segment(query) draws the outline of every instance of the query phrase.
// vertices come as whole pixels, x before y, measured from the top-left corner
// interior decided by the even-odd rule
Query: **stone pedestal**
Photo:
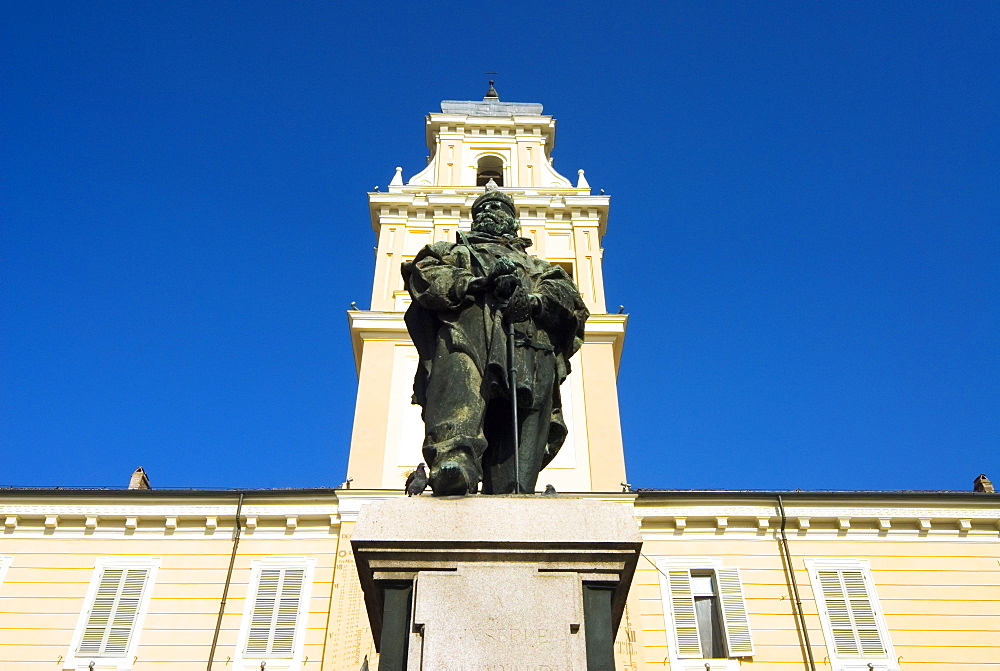
[[[371,503],[361,509],[352,542],[372,629],[381,654],[380,671],[403,669],[431,671],[558,671],[613,668],[613,643],[641,546],[638,527],[625,505],[584,499],[532,496],[457,498],[418,497]]]

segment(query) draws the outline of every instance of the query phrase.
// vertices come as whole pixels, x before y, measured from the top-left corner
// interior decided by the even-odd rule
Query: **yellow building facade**
[[[407,302],[398,266],[429,242],[451,239],[471,222],[470,205],[490,178],[515,198],[524,236],[533,239],[536,254],[569,270],[593,314],[563,393],[570,434],[560,454],[538,479],[568,496],[602,500],[629,508],[641,531],[643,548],[616,642],[616,668],[685,671],[820,669],[826,671],[1000,669],[1000,499],[988,492],[883,492],[623,491],[626,480],[616,385],[628,317],[605,310],[600,243],[608,223],[609,197],[592,194],[581,170],[574,185],[551,166],[556,122],[536,104],[506,103],[491,95],[481,101],[447,101],[427,118],[428,166],[406,180],[398,169],[387,192],[369,193],[371,220],[378,244],[370,310],[351,310],[349,320],[359,385],[346,489],[207,491],[13,489],[0,492],[0,670],[248,670],[355,671],[378,663],[349,541],[359,512],[366,503],[402,496],[404,476],[421,458],[419,409],[409,403],[416,357],[401,318]]]
[[[565,494],[619,503],[631,509],[641,529],[644,546],[616,643],[618,669],[719,669],[1000,669],[1000,516],[994,495],[967,492],[889,493],[641,492],[624,494],[580,493]],[[204,670],[211,655],[219,669],[303,669],[357,670],[377,660],[349,543],[356,514],[366,502],[403,495],[397,490],[330,490],[219,492],[13,490],[2,493],[3,540],[0,547],[0,669]],[[716,649],[704,643],[694,604],[708,602],[718,615]],[[745,626],[723,619],[743,611]],[[234,538],[240,494],[240,538]]]

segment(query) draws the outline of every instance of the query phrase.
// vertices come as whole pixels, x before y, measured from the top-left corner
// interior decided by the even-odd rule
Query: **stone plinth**
[[[481,669],[496,661],[502,667],[531,665],[551,669],[585,669],[587,665],[581,583],[576,576],[567,572],[541,573],[535,564],[510,563],[462,564],[456,571],[429,571],[421,573],[418,580],[413,620],[420,655],[411,642],[409,668],[432,669]]]
[[[589,668],[602,655],[608,659],[642,543],[629,509],[621,504],[574,498],[527,496],[492,497],[474,496],[459,498],[418,497],[371,503],[361,509],[352,542],[376,644],[385,647],[385,640],[393,640],[393,651],[380,650],[389,669],[464,670],[510,669],[548,671]]]

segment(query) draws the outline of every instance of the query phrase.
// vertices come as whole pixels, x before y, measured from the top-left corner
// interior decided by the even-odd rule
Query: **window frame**
[[[287,671],[300,668],[304,657],[305,636],[308,622],[309,604],[312,596],[316,558],[300,556],[276,556],[252,559],[247,593],[243,604],[241,621],[233,663],[233,667],[239,671],[255,671],[259,669],[261,662],[266,662],[268,671]],[[256,599],[260,584],[261,572],[270,569],[303,569],[304,573],[293,639],[292,652],[290,656],[251,656],[246,652]]]
[[[96,558],[95,565],[73,636],[62,667],[88,670],[90,663],[94,664],[94,670],[129,671],[136,657],[145,618],[148,611],[153,589],[156,583],[156,576],[163,558],[156,556],[140,557],[102,556]],[[147,573],[135,619],[129,637],[129,642],[124,655],[120,657],[78,655],[78,651],[92,611],[99,587],[106,570],[117,569],[145,569]]]
[[[867,669],[868,662],[874,664],[876,671],[899,671],[898,658],[895,652],[887,625],[871,572],[870,561],[865,559],[849,558],[807,558],[805,562],[824,637],[828,657],[833,671],[848,671],[856,668]],[[862,653],[847,656],[837,651],[825,595],[819,582],[819,571],[843,571],[846,570],[859,571],[862,575],[867,597],[874,617],[885,653],[884,656],[873,656]]]
[[[738,567],[724,566],[720,558],[687,558],[665,557],[657,560],[656,565],[659,575],[663,608],[665,631],[668,641],[668,659],[672,668],[680,671],[712,669],[710,671],[735,671],[740,668],[741,660],[751,658],[755,653],[752,638],[752,634],[741,572]],[[677,633],[673,608],[672,591],[669,584],[669,571],[687,570],[689,578],[693,575],[712,575],[716,592],[715,596],[727,657],[722,658],[690,657],[679,657]],[[739,590],[744,610],[747,615],[747,631],[750,637],[749,642],[750,652],[736,656],[730,652],[729,629],[724,612],[722,586],[719,574],[719,569],[734,571],[739,583]],[[701,633],[699,629],[699,647]]]

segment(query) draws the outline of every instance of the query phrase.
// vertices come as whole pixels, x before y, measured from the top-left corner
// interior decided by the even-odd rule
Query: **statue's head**
[[[473,221],[471,230],[499,236],[504,235],[517,236],[519,232],[519,223],[516,217],[516,211],[512,197],[498,189],[494,188],[488,190],[475,201],[472,207]]]

